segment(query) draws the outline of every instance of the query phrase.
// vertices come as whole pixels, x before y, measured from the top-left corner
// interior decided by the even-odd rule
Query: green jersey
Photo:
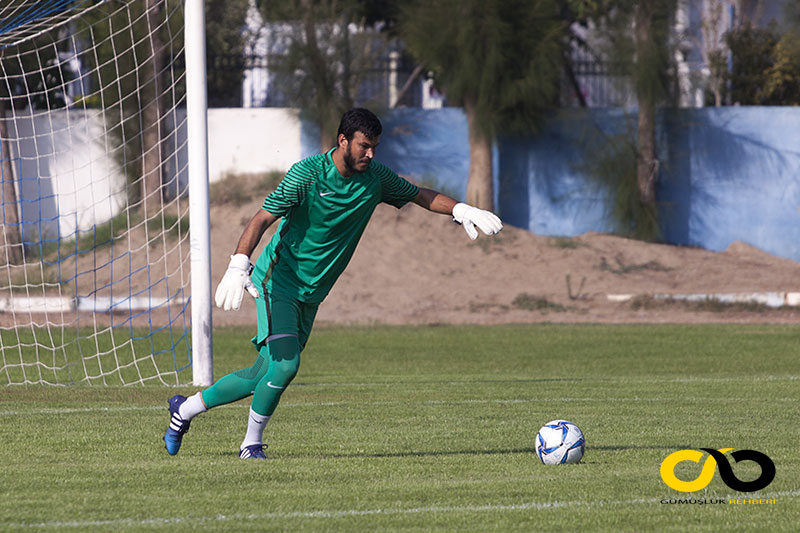
[[[308,303],[319,303],[325,298],[347,265],[374,210],[381,201],[399,208],[417,196],[419,189],[382,164],[373,161],[366,172],[355,174],[348,178],[343,178],[332,161],[333,150],[307,158],[293,165],[274,192],[265,198],[263,209],[282,219],[279,228],[256,262],[252,277],[257,286],[264,285],[271,294],[278,294]]]

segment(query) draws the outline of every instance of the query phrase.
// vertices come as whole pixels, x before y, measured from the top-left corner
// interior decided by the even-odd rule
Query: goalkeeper
[[[266,459],[262,434],[284,391],[298,371],[301,354],[309,337],[318,307],[348,263],[377,204],[384,202],[399,208],[411,201],[432,212],[450,215],[462,225],[471,239],[478,237],[476,227],[491,236],[503,229],[500,219],[492,213],[460,203],[441,193],[413,185],[385,166],[373,160],[382,130],[380,120],[367,109],[355,108],[343,114],[337,136],[337,145],[330,151],[307,158],[293,165],[274,192],[267,196],[262,207],[246,226],[215,295],[216,305],[226,311],[239,309],[245,290],[256,298],[258,333],[252,340],[258,354],[252,366],[226,375],[210,387],[189,397],[175,395],[169,400],[170,422],[163,439],[169,454],[176,455],[193,417],[214,407],[252,396],[246,435],[240,447],[240,458]],[[280,227],[251,269],[250,257],[266,230],[281,218]]]

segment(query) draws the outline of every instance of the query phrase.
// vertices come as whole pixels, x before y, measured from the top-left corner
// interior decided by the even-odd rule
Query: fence
[[[213,107],[291,107],[295,105],[290,90],[291,82],[282,77],[278,68],[284,57],[277,55],[234,55],[218,54],[212,56],[207,66],[209,80],[234,73],[242,73],[241,91],[214,91],[212,82],[209,88],[209,104]],[[358,81],[354,96],[355,104],[377,108],[406,107],[429,108],[432,81],[415,74],[416,64],[407,57],[396,52],[389,52],[364,67],[356,69],[350,75]],[[399,100],[393,101],[396,95],[400,96]],[[410,87],[402,91],[408,82]]]
[[[277,67],[284,58],[280,55],[244,55],[216,54],[211,57],[208,64],[209,92],[209,106],[214,107],[295,107],[287,79],[282,79]],[[431,109],[447,106],[446,96],[440,93],[425,72],[420,73],[416,63],[406,55],[398,52],[388,52],[367,66],[354,70],[351,74],[358,82],[354,97],[355,104],[380,109],[400,107]],[[571,75],[563,80],[561,104],[565,107],[626,107],[636,104],[623,65],[597,59],[586,51],[578,50],[573,53]],[[240,91],[214,90],[214,78],[241,74]]]

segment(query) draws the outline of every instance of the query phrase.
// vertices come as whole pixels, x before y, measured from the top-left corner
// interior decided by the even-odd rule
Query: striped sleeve
[[[384,165],[373,161],[373,165],[376,173],[379,177],[381,181],[382,191],[381,201],[399,208],[412,201],[417,197],[419,190],[417,186],[409,182]]]
[[[265,198],[262,208],[278,217],[284,217],[292,208],[301,204],[321,171],[324,158],[324,154],[319,154],[295,163],[290,169],[273,192]]]

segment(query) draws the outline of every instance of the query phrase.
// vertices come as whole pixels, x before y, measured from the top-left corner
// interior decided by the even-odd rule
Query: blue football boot
[[[267,459],[264,449],[267,445],[259,444],[254,444],[246,447],[240,450],[239,459]]]
[[[179,413],[180,406],[185,402],[187,398],[181,395],[176,395],[169,399],[170,422],[163,439],[167,450],[170,455],[176,455],[180,448],[183,436],[189,429],[191,421],[182,419]]]

